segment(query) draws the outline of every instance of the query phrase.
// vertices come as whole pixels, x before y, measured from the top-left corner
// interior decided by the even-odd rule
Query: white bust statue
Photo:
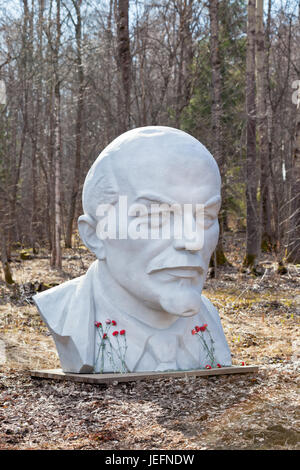
[[[202,293],[211,255],[217,244],[219,232],[218,219],[221,180],[216,161],[201,143],[183,131],[167,127],[153,126],[131,130],[121,135],[105,148],[88,172],[83,189],[83,215],[79,217],[78,226],[83,243],[97,256],[85,275],[36,295],[34,300],[55,341],[62,368],[66,372],[84,373],[120,371],[124,372],[182,370],[231,365],[231,357],[217,310]],[[190,208],[185,214],[182,234],[172,231],[179,219],[174,213],[182,208]],[[171,233],[162,237],[161,230],[166,222],[171,227]],[[161,217],[155,211],[159,206]],[[202,216],[195,217],[198,209]]]

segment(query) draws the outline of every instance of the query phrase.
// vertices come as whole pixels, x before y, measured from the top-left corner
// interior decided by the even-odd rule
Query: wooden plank
[[[158,372],[150,372],[124,373],[84,374],[79,374],[64,372],[60,369],[42,370],[34,370],[30,372],[32,377],[61,380],[67,380],[77,382],[81,382],[97,384],[108,384],[114,382],[126,382],[144,380],[153,380],[162,378],[177,377],[202,376],[211,376],[220,375],[253,373],[258,371],[258,366],[232,366],[229,367],[180,371]]]

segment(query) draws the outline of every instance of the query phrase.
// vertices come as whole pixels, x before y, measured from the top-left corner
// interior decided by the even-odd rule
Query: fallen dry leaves
[[[33,368],[51,368],[60,367],[53,342],[30,300],[30,282],[61,282],[84,273],[93,258],[84,249],[66,250],[62,273],[50,269],[47,257],[11,263],[18,287],[9,289],[0,282],[0,449],[259,449],[299,449],[299,401],[297,390],[299,363],[299,316],[300,312],[299,267],[290,266],[286,275],[279,276],[270,257],[262,261],[264,276],[256,277],[241,272],[239,264],[241,243],[234,242],[229,237],[228,244],[232,266],[218,271],[218,279],[208,279],[205,293],[219,309],[225,333],[231,349],[234,363],[260,364],[259,374],[191,378],[164,379],[106,386],[35,379],[30,377],[29,370]]]

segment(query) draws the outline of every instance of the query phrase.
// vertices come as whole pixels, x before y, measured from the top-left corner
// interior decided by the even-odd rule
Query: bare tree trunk
[[[107,64],[106,76],[107,84],[107,100],[108,104],[107,109],[106,134],[106,142],[108,143],[115,137],[114,114],[112,110],[113,107],[112,104],[114,100],[113,93],[113,74],[114,76],[113,67],[113,40],[114,38],[112,28],[113,16],[114,4],[114,0],[109,0],[109,9],[107,21],[107,28],[105,38],[106,38],[105,45],[106,52],[105,57]]]
[[[34,43],[34,0],[31,3],[30,26],[30,35],[29,39],[30,47],[30,76],[34,77],[31,83],[31,105],[29,117],[29,123],[32,149],[31,168],[32,201],[30,223],[30,240],[33,252],[35,255],[37,253],[36,246],[37,228],[38,224],[37,211],[37,192],[38,188],[37,167],[37,152],[38,138],[41,129],[39,121],[40,120],[41,98],[41,89],[40,85],[42,72],[41,70],[39,80],[37,80],[33,73],[34,59],[33,55]],[[39,53],[42,49],[42,34],[39,34]],[[42,68],[42,54],[39,54],[39,68]],[[36,107],[34,101],[35,95],[34,90],[35,86],[37,92]],[[38,21],[40,25],[40,16]]]
[[[296,124],[293,155],[292,166],[291,189],[291,199],[290,203],[291,207],[291,213],[289,218],[288,239],[288,243],[286,255],[286,261],[293,263],[300,263],[300,93],[298,88],[298,98],[296,120]]]
[[[54,200],[53,196],[54,179],[54,122],[54,102],[53,97],[54,93],[53,88],[53,80],[49,80],[48,101],[49,106],[48,109],[49,130],[47,142],[47,151],[45,152],[46,156],[47,166],[42,163],[43,158],[41,154],[41,166],[45,179],[47,183],[46,188],[46,197],[47,201],[45,213],[46,213],[46,217],[49,222],[47,225],[47,232],[50,250],[52,252],[53,248],[54,238],[53,232],[54,228]]]
[[[24,149],[28,128],[28,79],[27,75],[28,73],[27,69],[28,49],[28,27],[29,15],[28,2],[27,0],[23,0],[23,7],[24,15],[22,29],[22,38],[21,61],[21,66],[20,75],[22,75],[22,88],[24,98],[23,115],[23,121],[22,132],[19,151],[15,169],[14,184],[12,192],[11,209],[11,219],[13,223],[15,238],[19,240],[20,237],[19,230],[17,212],[17,204],[20,176],[24,153]]]
[[[261,171],[260,178],[260,210],[261,220],[260,224],[262,229],[261,240],[261,246],[264,251],[269,250],[272,246],[271,216],[270,197],[270,192],[269,157],[268,137],[266,103],[266,62],[264,38],[264,26],[263,22],[264,0],[256,0],[256,72],[257,94],[256,104],[257,108],[257,126],[259,146],[260,166]]]
[[[255,0],[248,0],[248,13],[247,36],[246,71],[246,101],[247,123],[247,146],[246,169],[247,178],[246,185],[247,224],[246,249],[246,254],[244,260],[244,265],[254,269],[256,265],[259,252],[259,223],[257,197],[257,183],[256,158],[256,117],[255,94],[255,29],[256,25],[255,4]]]
[[[220,48],[219,37],[219,0],[210,0],[209,3],[210,25],[210,50],[212,74],[212,108],[211,117],[213,141],[213,154],[219,166],[222,180],[224,182],[224,158],[222,148],[222,119],[221,76]],[[224,218],[225,216],[223,208],[219,216],[220,232],[219,238],[214,257],[215,262],[218,265],[223,265],[227,263],[223,247]],[[224,184],[222,186],[222,200],[224,201],[225,197],[224,192]],[[215,274],[216,272],[216,265],[215,267]]]
[[[0,227],[0,237],[1,247],[0,245],[1,251],[1,261],[3,269],[4,277],[6,283],[9,284],[14,284],[14,282],[8,261],[7,250],[6,240],[5,229],[1,224]]]
[[[51,266],[61,269],[62,265],[61,244],[60,246],[61,232],[61,138],[60,131],[61,133],[60,118],[60,84],[58,66],[59,68],[58,58],[59,52],[61,31],[60,14],[60,0],[56,0],[56,37],[54,53],[54,60],[53,62],[54,68],[54,145],[54,220],[53,241],[51,257]]]
[[[70,207],[68,216],[66,234],[65,243],[65,247],[72,248],[72,241],[73,223],[75,214],[76,204],[80,180],[81,156],[81,144],[82,122],[84,98],[84,77],[82,59],[82,43],[81,8],[82,0],[77,1],[79,2],[72,1],[76,11],[77,22],[75,26],[76,34],[77,58],[76,62],[77,68],[78,89],[77,102],[76,132],[76,144],[75,163],[71,196]]]
[[[131,55],[130,50],[129,27],[128,20],[129,4],[129,0],[116,0],[117,29],[118,51],[118,66],[122,84],[122,92],[120,93],[119,114],[119,133],[129,129],[131,121],[130,116],[130,110],[131,72]]]
[[[191,30],[192,10],[193,0],[180,0],[177,4],[177,8],[179,16],[179,60],[177,74],[176,99],[175,112],[175,126],[179,129],[183,109],[189,104],[191,92],[192,74],[192,69],[191,69],[193,58],[193,43]]]
[[[137,53],[138,60],[137,65],[135,68],[135,74],[132,80],[134,84],[136,106],[137,110],[137,120],[138,126],[148,126],[147,99],[147,87],[146,82],[147,74],[146,72],[147,60],[146,56],[147,52],[147,45],[149,33],[148,28],[149,15],[144,10],[142,18],[142,26],[140,26],[138,17],[137,15],[136,28],[136,39],[138,54]],[[139,91],[140,93],[140,98],[141,104],[139,101]]]
[[[292,156],[291,190],[290,211],[286,254],[286,261],[297,264],[300,263],[300,89],[298,86],[296,121],[294,141],[294,146]],[[300,16],[300,2],[299,0],[298,17],[298,37],[299,39]],[[298,71],[300,68],[300,63],[299,50],[297,50],[298,54],[297,58],[298,66]]]

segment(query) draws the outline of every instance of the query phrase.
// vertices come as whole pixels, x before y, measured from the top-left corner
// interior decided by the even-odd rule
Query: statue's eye
[[[217,220],[217,216],[210,214],[205,214],[204,217],[204,228],[207,229],[211,227]]]
[[[138,215],[134,216],[135,219],[137,219],[140,225],[145,224],[143,225],[148,224],[149,219],[151,218],[147,215],[142,215],[144,216]]]
[[[170,221],[170,213],[167,211],[159,211],[161,212],[149,214],[149,218],[148,221],[149,227],[154,227],[152,228],[160,227],[164,224]]]
[[[198,211],[197,213],[197,217],[196,222],[198,227],[204,227],[204,229],[209,229],[217,220],[217,214],[212,212],[213,211]]]

